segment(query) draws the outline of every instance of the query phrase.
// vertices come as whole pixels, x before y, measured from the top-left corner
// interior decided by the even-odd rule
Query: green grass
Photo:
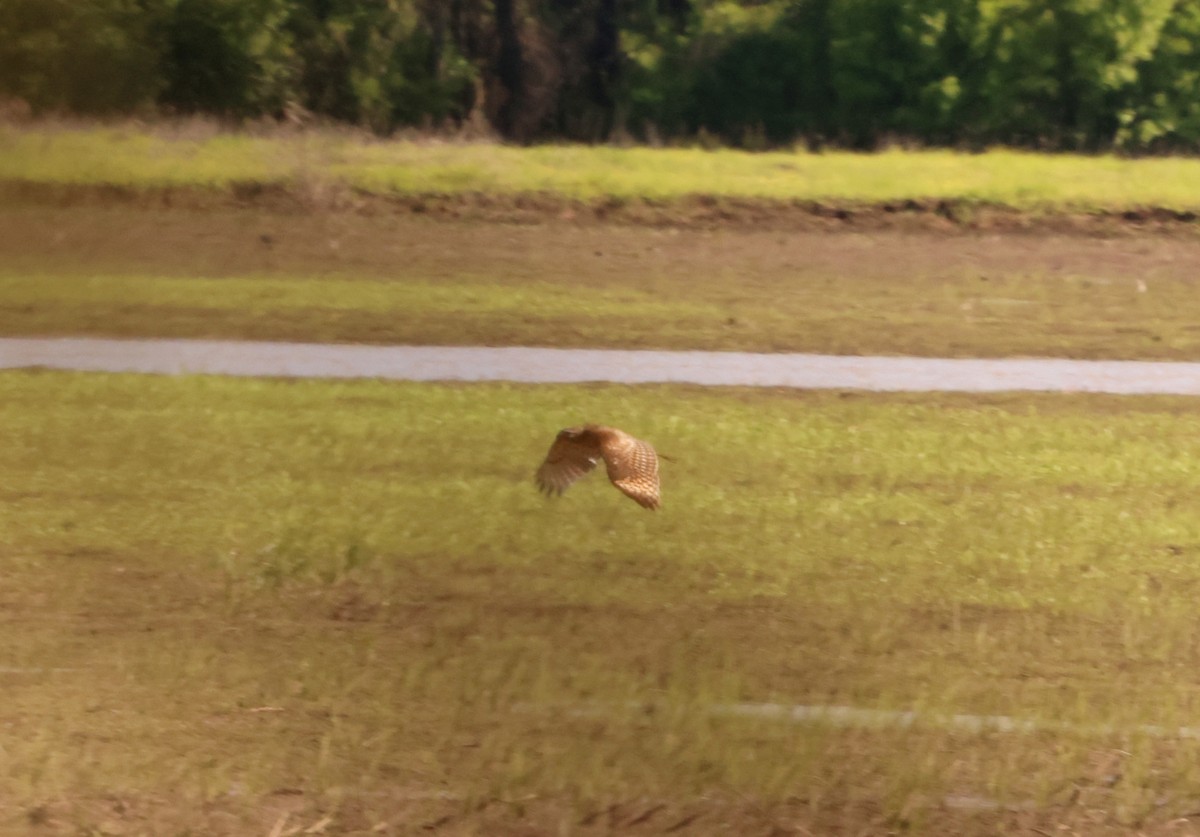
[[[496,343],[602,346],[630,325],[664,345],[690,345],[695,331],[721,322],[722,312],[715,304],[682,300],[668,302],[638,289],[582,292],[567,286],[535,283],[514,287],[469,280],[450,283],[419,280],[384,282],[368,279],[247,278],[177,278],[153,276],[21,276],[0,277],[0,307],[14,312],[8,334],[103,334],[119,336],[224,337],[281,340],[426,344]]]
[[[1164,284],[1153,297],[1141,298],[1132,285],[1099,287],[1084,279],[1061,284],[1050,294],[1041,278],[1021,277],[984,286],[971,277],[925,289],[933,293],[912,310],[904,302],[921,291],[915,286],[897,290],[892,283],[814,283],[779,296],[747,295],[745,286],[729,288],[716,283],[691,283],[691,291],[665,297],[630,283],[625,288],[585,289],[547,283],[511,285],[470,280],[447,282],[335,278],[104,276],[0,276],[0,313],[8,312],[6,334],[208,338],[427,345],[515,345],[560,347],[784,351],[941,356],[1054,356],[1182,359],[1200,357],[1200,334],[1188,307],[1193,289],[1182,283]]]
[[[1182,210],[1195,208],[1200,190],[1200,161],[1182,158],[1132,160],[1106,156],[1045,155],[1001,150],[972,155],[947,151],[891,151],[879,154],[779,152],[756,154],[722,150],[548,146],[518,149],[487,143],[378,141],[352,134],[329,132],[263,135],[231,134],[188,124],[182,129],[71,127],[0,127],[0,179],[52,184],[225,188],[237,183],[286,185],[338,183],[373,192],[411,194],[483,193],[497,195],[548,193],[573,199],[666,200],[698,195],[732,198],[873,203],[918,198],[999,204],[1025,210],[1114,210],[1150,206]]]
[[[437,822],[456,833],[529,830],[591,833],[650,814],[660,830],[694,816],[699,831],[765,831],[781,821],[823,832],[846,826],[990,833],[1017,814],[943,809],[946,794],[969,794],[1035,808],[1017,817],[1051,831],[1060,823],[1087,823],[1094,834],[1187,814],[1197,780],[1197,742],[1100,732],[977,733],[934,727],[856,729],[712,717],[714,702],[760,701],[1014,715],[1054,724],[1195,724],[1200,528],[1190,504],[1200,485],[1200,420],[1189,400],[1048,396],[932,399],[674,388],[473,386],[265,381],[10,372],[0,375],[1,571],[6,630],[2,725],[29,732],[4,740],[2,816],[14,834],[36,821],[87,834],[114,822],[128,833],[265,833],[275,822],[400,832]],[[651,440],[666,454],[663,512],[649,515],[594,476],[553,502],[535,492],[530,475],[558,427],[584,419],[611,421]]]

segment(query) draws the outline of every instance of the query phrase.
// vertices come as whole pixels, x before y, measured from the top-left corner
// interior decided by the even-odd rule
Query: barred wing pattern
[[[661,506],[657,456],[652,445],[615,428],[589,424],[560,431],[545,460],[537,471],[536,480],[541,490],[551,494],[560,494],[575,481],[590,472],[601,459],[605,462],[607,474],[613,485],[644,508],[653,510]]]
[[[573,483],[594,469],[601,456],[599,446],[571,435],[569,429],[560,432],[536,474],[536,480],[539,488],[547,494],[560,495]]]
[[[603,446],[607,472],[610,480],[618,489],[644,507],[653,510],[661,506],[658,467],[658,457],[650,444],[622,433],[622,438],[615,439]]]

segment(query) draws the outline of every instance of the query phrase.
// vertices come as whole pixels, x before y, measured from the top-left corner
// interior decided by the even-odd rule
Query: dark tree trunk
[[[616,97],[616,86],[619,80],[620,66],[619,31],[616,0],[599,0],[596,9],[594,38],[588,53],[589,77],[589,96],[599,113],[601,122],[599,139],[606,137],[612,130]]]
[[[514,0],[495,0],[494,7],[499,46],[496,70],[496,76],[504,92],[504,99],[497,110],[497,130],[507,138],[513,138],[517,125],[523,100],[522,51],[519,36],[519,30],[515,17]]]
[[[446,9],[441,0],[425,0],[421,7],[421,14],[430,35],[430,48],[427,58],[426,72],[436,81],[440,81],[442,77],[442,58],[445,44],[446,26]]]
[[[487,28],[486,13],[479,0],[449,0],[448,23],[451,36],[459,52],[473,62],[482,60],[485,53],[483,31]],[[431,0],[436,3],[441,0]]]
[[[692,0],[659,0],[658,6],[660,13],[664,12],[670,16],[677,31],[682,32],[685,30],[687,23],[692,11]]]

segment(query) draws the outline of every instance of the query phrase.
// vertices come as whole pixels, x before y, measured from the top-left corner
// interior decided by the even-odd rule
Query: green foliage
[[[1118,125],[1142,63],[1156,51],[1161,29],[1174,3],[1112,2],[1101,4],[1085,0],[1048,0],[1032,3],[1005,1],[984,5],[974,21],[974,43],[983,48],[978,53],[987,68],[967,94],[978,99],[981,122],[977,129],[980,135],[1010,142],[1072,148],[1110,147],[1118,138]]]
[[[225,115],[249,115],[280,112],[286,100],[291,46],[280,30],[290,6],[287,0],[177,0],[161,26],[164,45],[163,70],[166,86],[159,97],[163,106],[186,113],[213,113]]]
[[[596,142],[625,129],[644,139],[688,139],[713,135],[723,143],[755,149],[797,142],[872,148],[893,139],[976,146],[1001,143],[1033,147],[1082,150],[1195,148],[1199,142],[1200,0],[674,0],[654,3],[617,0],[442,3],[416,0],[0,0],[0,93],[26,100],[34,110],[61,109],[84,113],[132,112],[149,107],[241,117],[307,112],[388,133],[399,126],[461,123],[474,115],[485,115],[504,135],[523,141],[553,136]]]
[[[835,124],[853,146],[871,146],[879,137],[894,131],[912,132],[908,124],[913,103],[912,98],[924,86],[919,75],[921,68],[918,37],[921,18],[909,6],[887,0],[847,0],[829,7],[829,28],[831,83],[835,91]]]
[[[1200,135],[1200,3],[1164,3],[1170,13],[1164,16],[1155,46],[1136,66],[1136,76],[1124,108],[1117,115],[1119,126],[1116,142],[1124,147],[1146,149],[1192,146]]]
[[[290,5],[289,0],[177,0],[162,27],[164,46],[163,69],[166,84],[159,101],[171,109],[187,112],[203,112],[227,115],[252,115],[260,113],[279,114],[287,97],[291,45],[281,29]]]
[[[737,144],[753,148],[764,143],[778,144],[794,138],[802,126],[798,109],[789,103],[796,101],[800,80],[806,75],[802,52],[796,48],[795,39],[781,32],[755,32],[734,40],[699,70],[696,76],[689,122],[695,127],[708,129]]]
[[[163,85],[160,48],[152,33],[168,11],[163,1],[149,0],[0,0],[0,94],[23,99],[34,111],[65,110],[85,114],[133,113],[151,103]]]
[[[643,72],[633,75],[632,112],[635,120],[672,131],[711,130],[733,144],[754,145],[756,135],[776,143],[798,138],[868,148],[891,136],[937,143],[1006,143],[1030,146],[1085,149],[1193,144],[1200,138],[1192,105],[1200,60],[1194,46],[1200,7],[1193,1],[1091,0],[939,0],[914,4],[900,0],[795,0],[791,3],[756,6],[757,16],[729,1],[706,3],[683,41],[657,54],[640,44],[634,55]],[[668,104],[685,102],[684,114]]]
[[[379,95],[379,106],[382,110],[371,122],[375,127],[386,130],[397,125],[439,124],[448,119],[461,120],[466,117],[471,103],[476,69],[456,50],[445,49],[438,55],[438,47],[427,32],[416,29],[397,42],[391,54]],[[434,72],[429,69],[435,65],[439,68]]]
[[[295,45],[298,61],[297,85],[294,91],[299,104],[309,110],[386,132],[398,125],[412,125],[466,116],[476,70],[441,32],[431,29],[412,2],[335,0],[328,2],[290,2],[291,13],[286,26]]]

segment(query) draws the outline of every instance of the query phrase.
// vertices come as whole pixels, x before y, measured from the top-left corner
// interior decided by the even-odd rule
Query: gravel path
[[[1050,359],[957,359],[672,351],[575,350],[571,349],[332,345],[190,340],[122,340],[79,338],[0,338],[0,368],[40,367],[88,371],[336,378],[376,378],[425,381],[504,381],[544,383],[607,381],[629,384],[659,382],[799,388],[963,392],[1036,391],[1200,395],[1200,363]]]

